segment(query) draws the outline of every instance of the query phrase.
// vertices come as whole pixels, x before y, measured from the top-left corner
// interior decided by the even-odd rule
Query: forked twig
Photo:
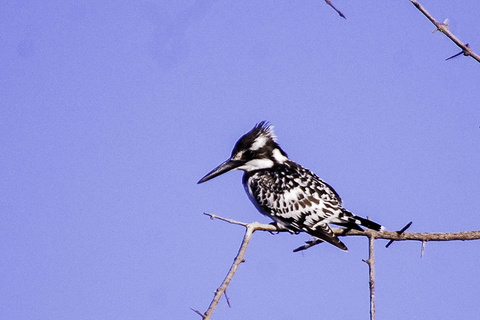
[[[256,230],[275,231],[277,230],[275,226],[271,225],[267,225],[261,224],[257,222],[247,223],[240,222],[235,220],[225,218],[211,214],[205,213],[207,215],[212,219],[218,219],[229,223],[241,225],[247,228],[244,236],[239,250],[230,269],[220,287],[215,291],[215,295],[206,312],[202,313],[197,310],[192,310],[198,314],[204,319],[210,319],[212,314],[216,307],[221,297],[221,296],[225,294],[226,290],[238,268],[241,263],[244,262],[244,257],[249,243],[253,234]],[[229,303],[228,297],[226,297],[228,305]]]

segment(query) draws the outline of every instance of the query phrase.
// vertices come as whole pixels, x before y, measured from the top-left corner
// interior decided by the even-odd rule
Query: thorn
[[[443,26],[445,26],[443,27],[447,30],[449,30],[449,26],[448,21],[449,23],[449,18],[447,18],[442,22],[444,23],[438,23]],[[439,29],[441,28],[438,28],[434,30],[433,29],[432,33],[436,33],[438,31],[443,31]]]
[[[400,230],[398,231],[396,231],[398,235],[401,235],[402,234],[411,226],[413,222],[411,221]],[[393,239],[389,241],[385,247],[388,248],[395,240],[394,241]]]
[[[463,51],[462,51],[458,53],[445,59],[445,61],[447,61],[456,57],[457,57],[463,53]]]
[[[412,224],[413,223],[412,221],[410,222],[399,231],[396,232],[400,235],[404,233]]]
[[[385,247],[388,248],[394,241],[395,240],[390,240],[386,245]]]
[[[466,56],[467,56],[466,52],[467,51],[463,50],[462,51],[456,54],[445,59],[445,61],[447,61],[461,55],[462,54]],[[467,42],[466,47],[470,48],[469,47],[469,44]]]
[[[207,317],[206,316],[206,315],[198,310],[191,308],[190,308],[191,310],[199,315],[203,318]]]
[[[231,306],[229,298],[227,294],[227,292],[225,289],[224,294],[228,307],[231,308]]]

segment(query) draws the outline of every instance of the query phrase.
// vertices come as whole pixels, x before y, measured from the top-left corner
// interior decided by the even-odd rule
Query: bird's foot
[[[276,234],[278,234],[280,232],[288,231],[289,233],[294,234],[298,234],[299,232],[294,231],[288,228],[283,225],[276,222],[273,222],[269,224],[273,226],[278,230],[269,233]]]

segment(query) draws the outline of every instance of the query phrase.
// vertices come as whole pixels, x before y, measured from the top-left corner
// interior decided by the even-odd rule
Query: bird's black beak
[[[208,173],[202,178],[197,182],[199,184],[205,182],[231,170],[233,170],[245,163],[242,161],[229,159],[218,166],[210,172]]]

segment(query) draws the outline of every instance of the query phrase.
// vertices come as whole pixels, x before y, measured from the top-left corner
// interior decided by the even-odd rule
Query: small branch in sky
[[[339,10],[331,3],[331,0],[325,0],[326,3],[336,11],[339,15],[345,19],[347,19],[345,15]]]
[[[459,47],[462,49],[462,53],[466,56],[470,56],[478,62],[480,63],[480,56],[475,53],[469,46],[461,41],[450,31],[447,23],[441,23],[436,20],[422,5],[415,0],[410,0],[411,3],[420,11],[435,25],[436,29],[446,35],[450,39]],[[460,54],[458,54],[446,59],[448,60]]]

